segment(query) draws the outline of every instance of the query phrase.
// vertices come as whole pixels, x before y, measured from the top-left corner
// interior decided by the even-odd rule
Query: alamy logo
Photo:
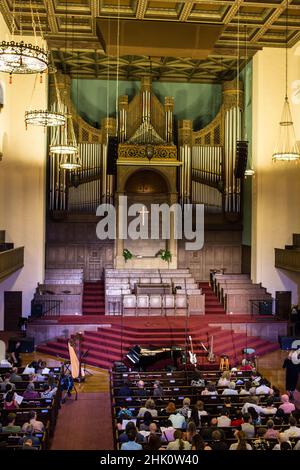
[[[185,240],[185,250],[199,250],[203,247],[204,241],[204,204],[185,204],[182,206],[176,203],[169,205],[165,203],[161,204],[151,204],[149,209],[144,204],[138,203],[132,204],[128,206],[128,201],[127,196],[119,196],[117,209],[113,204],[102,204],[97,207],[96,215],[103,218],[98,222],[96,230],[97,236],[100,240],[111,239],[129,239],[136,240],[140,239],[145,240],[149,239],[154,240],[169,239],[172,237],[176,240]]]

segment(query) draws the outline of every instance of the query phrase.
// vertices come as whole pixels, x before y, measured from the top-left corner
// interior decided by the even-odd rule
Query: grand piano
[[[184,350],[182,347],[176,346],[167,347],[163,348],[152,345],[146,347],[138,345],[136,345],[132,348],[131,348],[126,356],[131,366],[132,367],[138,370],[143,370],[145,371],[149,368],[153,369],[156,365],[160,369],[159,364],[162,360],[164,363],[164,367],[168,365],[171,366],[177,367],[177,362],[178,358],[182,356]]]

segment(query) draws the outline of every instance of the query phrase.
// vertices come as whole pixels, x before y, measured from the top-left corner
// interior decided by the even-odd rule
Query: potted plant
[[[128,260],[133,258],[133,255],[127,248],[123,250],[123,256],[125,260],[125,262]]]
[[[167,249],[163,249],[159,251],[158,254],[162,260],[167,261],[165,262],[170,262],[172,258],[171,252]]]

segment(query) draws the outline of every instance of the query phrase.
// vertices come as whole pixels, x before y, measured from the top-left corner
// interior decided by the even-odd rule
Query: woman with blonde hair
[[[224,371],[222,374],[222,375],[219,380],[217,385],[221,387],[225,387],[229,385],[230,381],[231,375],[230,371]]]

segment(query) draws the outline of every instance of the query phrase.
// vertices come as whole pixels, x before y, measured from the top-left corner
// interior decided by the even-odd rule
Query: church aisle
[[[113,449],[113,443],[111,411],[109,392],[103,393],[79,393],[77,402],[74,400],[74,396],[63,405],[59,412],[57,423],[54,436],[52,443],[51,450],[109,450]]]

